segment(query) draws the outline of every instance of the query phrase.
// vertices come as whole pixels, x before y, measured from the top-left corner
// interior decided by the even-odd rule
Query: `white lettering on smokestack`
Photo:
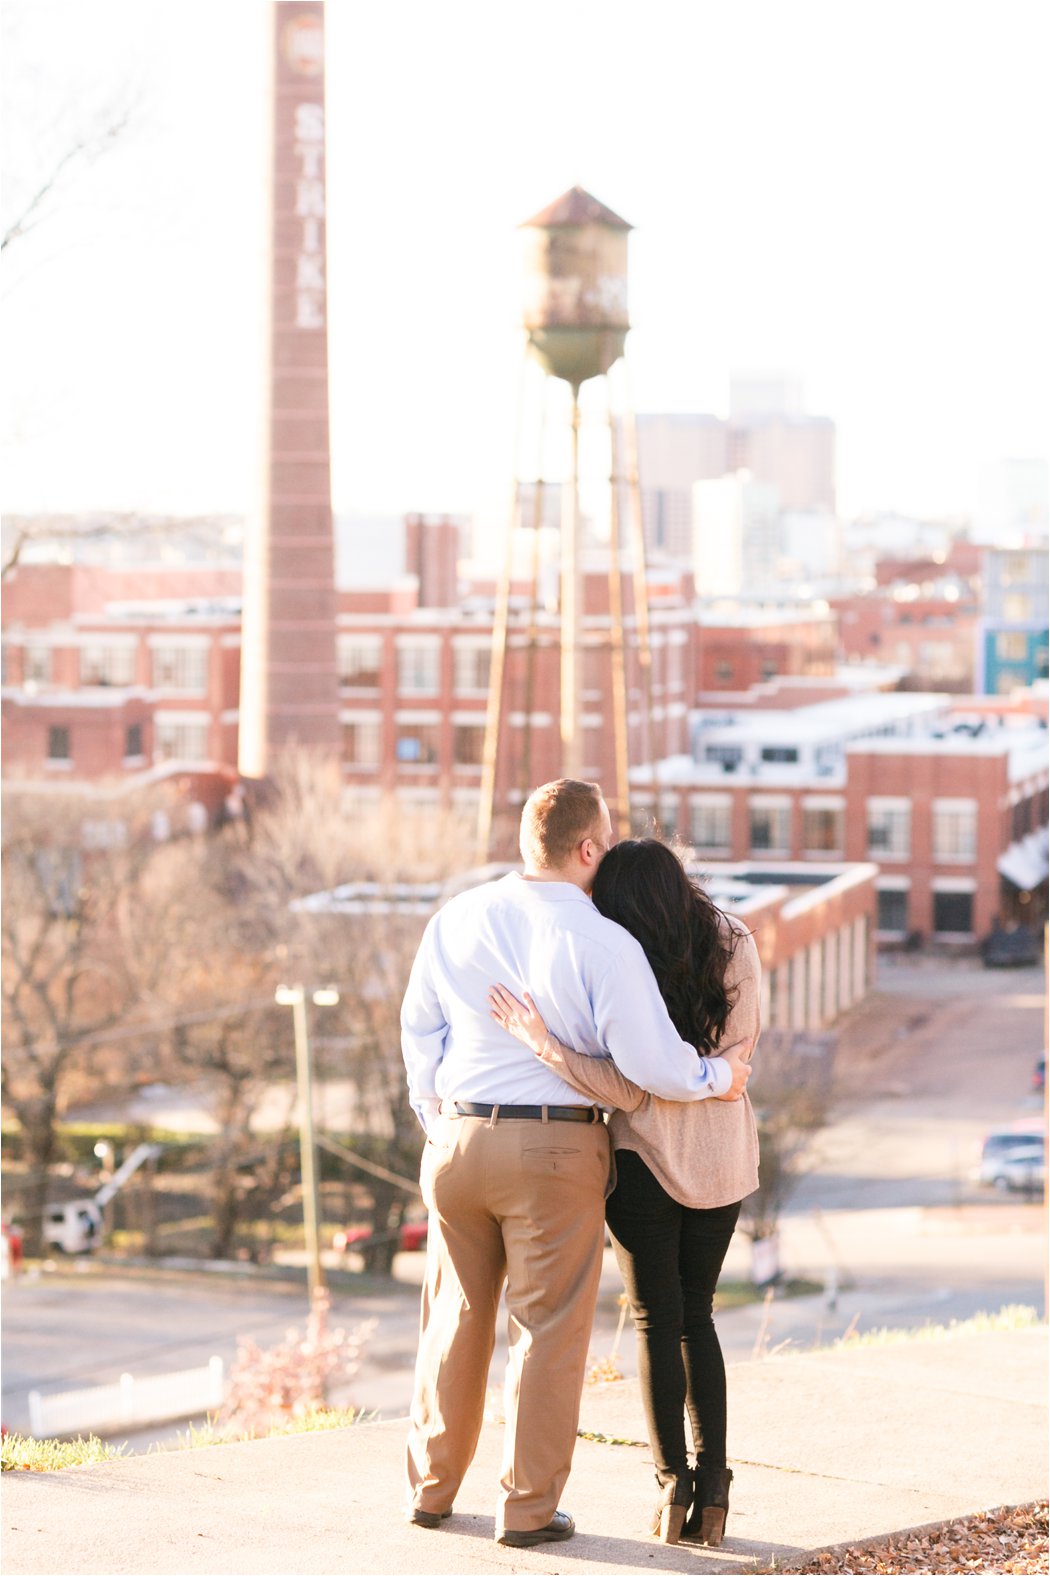
[[[324,260],[321,242],[319,221],[325,217],[325,194],[322,170],[324,127],[324,106],[313,101],[295,106],[295,152],[300,162],[300,174],[296,181],[295,215],[304,222],[296,262],[296,328],[324,329],[325,296]]]

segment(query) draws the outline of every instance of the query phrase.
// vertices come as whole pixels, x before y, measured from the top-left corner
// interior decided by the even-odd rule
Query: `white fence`
[[[223,1398],[224,1366],[222,1358],[212,1357],[207,1366],[137,1379],[124,1373],[117,1384],[43,1395],[34,1389],[28,1396],[31,1435],[37,1438],[57,1437],[87,1431],[110,1433],[135,1426],[187,1417],[219,1408]]]

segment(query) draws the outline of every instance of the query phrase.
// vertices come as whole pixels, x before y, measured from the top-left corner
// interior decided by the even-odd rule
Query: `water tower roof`
[[[523,224],[521,228],[551,228],[580,226],[595,223],[609,227],[629,230],[634,227],[581,187],[575,186]]]

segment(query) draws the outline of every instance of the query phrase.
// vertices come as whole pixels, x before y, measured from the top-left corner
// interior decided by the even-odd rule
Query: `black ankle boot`
[[[694,1501],[681,1535],[712,1546],[719,1546],[723,1539],[729,1504],[729,1487],[733,1478],[733,1472],[724,1465],[710,1465],[701,1455],[696,1462]]]
[[[688,1471],[678,1476],[672,1477],[662,1484],[659,1499],[653,1515],[651,1530],[663,1543],[674,1544],[679,1541],[693,1495],[693,1474]]]

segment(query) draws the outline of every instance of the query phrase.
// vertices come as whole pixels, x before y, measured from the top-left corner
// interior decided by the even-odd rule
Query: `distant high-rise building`
[[[828,417],[806,415],[802,409],[801,384],[788,378],[739,378],[732,380],[729,421],[710,414],[642,414],[637,417],[639,471],[648,554],[690,560],[696,550],[693,484],[747,471],[754,480],[776,489],[779,510],[836,514],[835,425]],[[772,551],[771,538],[764,547],[767,561]]]
[[[779,564],[779,501],[776,489],[742,472],[696,483],[693,490],[694,536],[693,572],[698,595],[704,597],[739,596],[745,591],[770,589],[775,585]]]
[[[693,552],[692,488],[695,482],[723,477],[729,469],[729,436],[726,422],[711,414],[641,414],[637,418],[639,472],[647,553],[690,560]]]
[[[776,486],[784,510],[822,509],[834,512],[836,507],[835,464],[836,437],[834,423],[827,417],[773,413],[732,420],[730,430],[730,463],[733,469],[747,470],[757,479]]]

